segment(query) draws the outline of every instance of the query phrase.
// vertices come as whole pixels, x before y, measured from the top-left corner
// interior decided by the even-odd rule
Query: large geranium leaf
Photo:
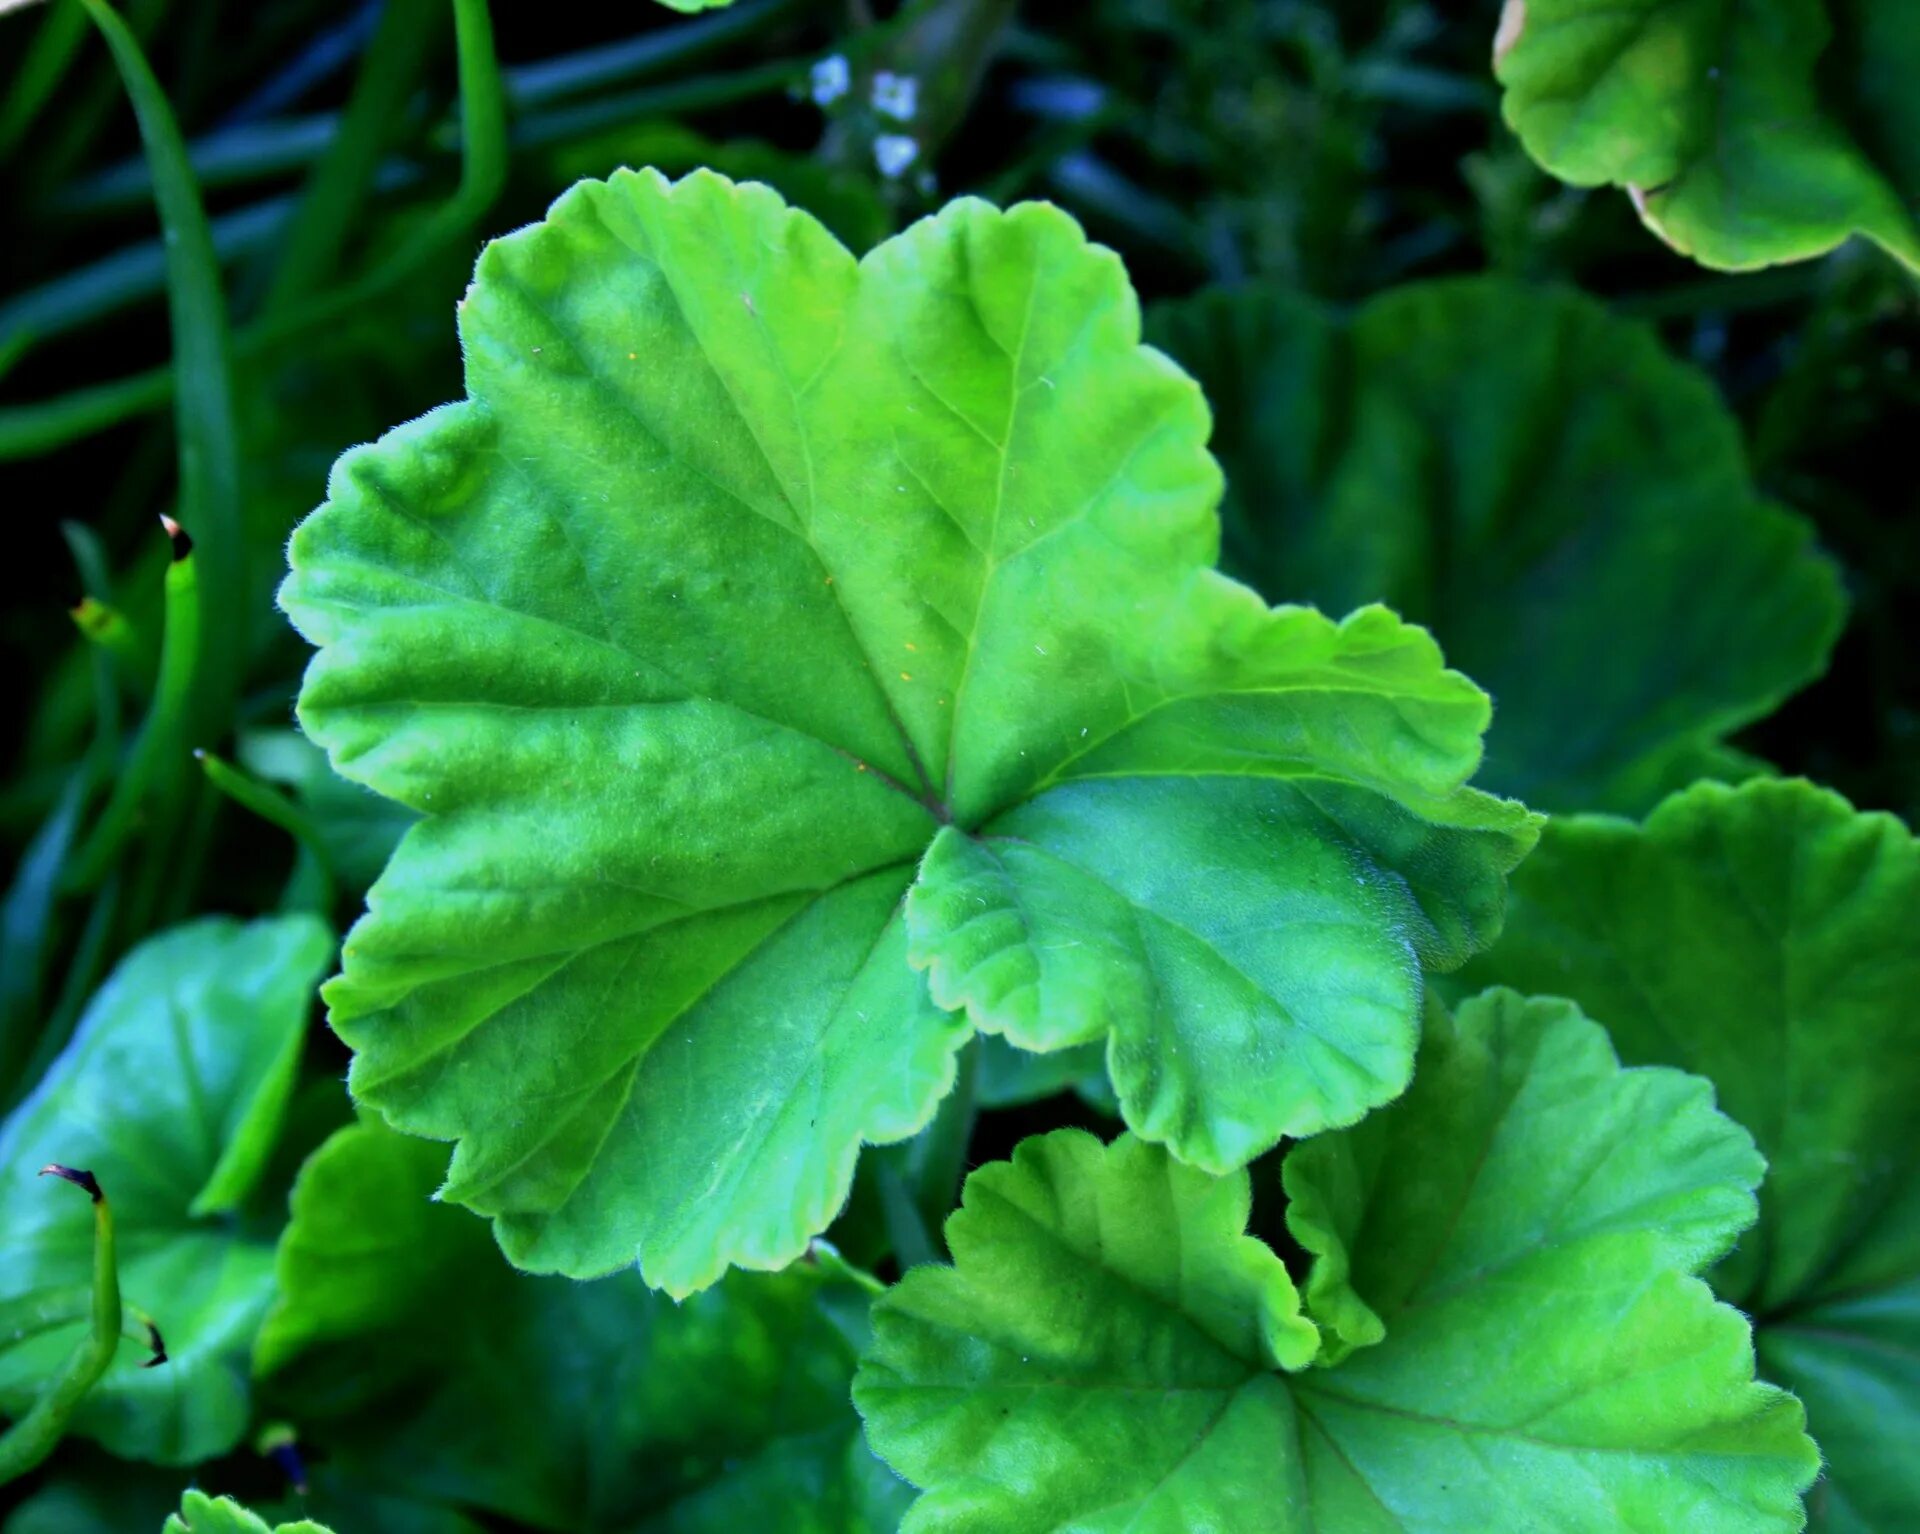
[[[491,1216],[514,1263],[586,1277],[638,1261],[649,1282],[683,1295],[735,1265],[776,1269],[799,1254],[845,1198],[858,1145],[910,1136],[948,1090],[968,1021],[1034,1047],[1084,1042],[1108,1025],[1129,1120],[1210,1164],[1238,1161],[1287,1131],[1349,1121],[1405,1084],[1422,964],[1454,964],[1496,931],[1504,875],[1535,834],[1526,812],[1461,787],[1476,765],[1488,704],[1422,633],[1375,609],[1336,624],[1307,609],[1271,609],[1216,572],[1218,480],[1199,391],[1139,338],[1137,307],[1121,267],[1056,209],[959,203],[856,261],[818,225],[762,187],[626,173],[575,187],[542,223],[487,248],[461,312],[470,397],[341,460],[327,505],[295,535],[283,605],[318,647],[299,715],[342,773],[424,813],[374,888],[328,995],[335,1025],[356,1051],[354,1091],[405,1130],[460,1141],[444,1196]],[[1117,837],[1180,860],[1148,877],[1114,852]],[[1065,966],[1055,930],[1077,898],[1085,953]],[[1030,1020],[1035,990],[1064,999],[1061,1025]],[[974,920],[981,859],[997,905]],[[1106,1011],[1157,967],[1126,1015]]]
[[[956,1267],[915,1269],[879,1305],[854,1394],[877,1450],[926,1492],[902,1526],[912,1534],[1046,1534],[1071,1528],[1283,1534],[1550,1529],[1559,1534],[1795,1530],[1818,1460],[1793,1399],[1755,1381],[1747,1324],[1690,1275],[1748,1219],[1761,1164],[1746,1134],[1713,1110],[1708,1087],[1672,1072],[1621,1071],[1600,1030],[1568,1005],[1494,994],[1431,1033],[1409,1094],[1360,1125],[1296,1147],[1286,1168],[1297,1234],[1319,1255],[1311,1282],[1337,1345],[1359,1311],[1385,1323],[1384,1340],[1300,1373],[1314,1339],[1276,1257],[1239,1231],[1249,1204],[1244,1172],[1216,1182],[1129,1138],[1106,1150],[1072,1130],[1023,1144],[1013,1163],[976,1172],[949,1230]]]
[[[1920,68],[1920,20],[1906,0],[1769,0],[1707,5],[1672,0],[1507,0],[1496,45],[1495,72],[1505,88],[1503,114],[1537,162],[1572,184],[1624,186],[1648,227],[1678,250],[1712,267],[1743,269],[1819,255],[1855,233],[1871,238],[1910,266],[1920,266],[1920,119],[1910,84]]]
[[[92,1000],[69,1046],[0,1131],[0,1228],[6,1232],[6,1261],[0,1264],[0,1297],[84,1289],[89,1281],[91,1227],[35,1181],[35,1169],[54,1161],[90,1169],[113,1202],[124,1300],[152,1315],[164,1332],[170,1360],[163,1368],[142,1369],[147,1354],[130,1342],[74,1415],[73,1428],[124,1457],[181,1465],[223,1454],[239,1440],[249,1416],[246,1358],[272,1289],[272,1247],[224,1216],[249,1196],[267,1166],[294,1081],[315,987],[333,955],[333,936],[313,917],[287,917],[246,924],[214,917],[172,929],[132,950]],[[0,1409],[17,1416],[71,1350],[84,1317],[0,1353]]]
[[[1844,616],[1838,579],[1802,520],[1757,498],[1737,424],[1704,376],[1668,357],[1653,333],[1576,294],[1485,278],[1408,284],[1344,318],[1302,296],[1271,289],[1216,291],[1153,311],[1149,333],[1201,379],[1218,416],[1214,445],[1227,470],[1227,564],[1262,589],[1340,610],[1375,599],[1432,628],[1452,660],[1490,689],[1499,706],[1488,740],[1487,783],[1547,808],[1644,810],[1678,782],[1730,770],[1716,743],[1821,673]]]
[[[1920,1247],[1920,846],[1893,816],[1855,813],[1837,795],[1794,781],[1697,787],[1664,803],[1643,826],[1599,816],[1556,821],[1518,884],[1511,930],[1473,975],[1570,995],[1607,1025],[1626,1060],[1674,1064],[1710,1078],[1727,1113],[1751,1128],[1770,1165],[1756,1229],[1712,1276],[1721,1293],[1756,1314],[1762,1365],[1804,1397],[1829,1470],[1810,1502],[1822,1528],[1885,1534],[1920,1526]]]
[[[865,1336],[866,1287],[826,1253],[779,1275],[738,1275],[678,1306],[627,1273],[590,1286],[520,1274],[503,1263],[484,1225],[431,1198],[445,1153],[371,1120],[338,1132],[302,1169],[278,1260],[280,1299],[261,1331],[255,1360],[271,1397],[333,1466],[369,1486],[580,1534],[717,1534],[750,1526],[775,1534],[882,1534],[896,1525],[907,1491],[866,1449],[847,1397],[856,1349]]]

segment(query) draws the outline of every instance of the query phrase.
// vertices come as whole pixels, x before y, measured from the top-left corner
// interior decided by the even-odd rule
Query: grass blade
[[[132,104],[154,180],[155,198],[166,242],[180,488],[180,520],[193,537],[206,595],[190,685],[192,732],[209,742],[225,731],[236,698],[243,661],[241,606],[248,587],[241,517],[240,454],[233,394],[231,343],[225,301],[211,233],[177,121],[131,30],[106,0],[79,0],[105,39]]]

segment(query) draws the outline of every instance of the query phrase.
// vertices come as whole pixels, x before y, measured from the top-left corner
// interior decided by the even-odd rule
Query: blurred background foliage
[[[1920,814],[1920,534],[1908,436],[1920,405],[1920,309],[1912,276],[1857,242],[1820,261],[1732,277],[1704,271],[1653,241],[1619,194],[1568,189],[1534,166],[1502,125],[1489,64],[1496,0],[748,0],[691,18],[656,5],[496,5],[492,18],[506,128],[497,153],[463,132],[454,14],[447,0],[124,0],[122,10],[178,119],[207,212],[232,332],[237,511],[247,557],[205,594],[238,681],[237,705],[191,724],[214,777],[188,772],[129,841],[130,852],[77,879],[61,869],[114,786],[120,745],[147,714],[157,681],[168,545],[155,523],[218,443],[218,402],[168,414],[176,334],[150,168],[119,74],[77,0],[0,13],[0,481],[10,540],[0,571],[0,639],[16,699],[1,721],[0,1087],[11,1102],[118,954],[188,912],[318,905],[350,917],[403,819],[334,777],[289,726],[304,651],[270,605],[287,533],[316,504],[339,451],[461,392],[452,310],[482,240],[531,220],[573,179],[640,163],[766,179],[862,250],[954,195],[1056,200],[1120,253],[1148,303],[1253,283],[1296,291],[1337,317],[1413,279],[1480,273],[1581,288],[1619,315],[1650,322],[1673,355],[1705,370],[1739,423],[1760,494],[1805,514],[1842,569],[1851,611],[1829,673],[1733,744],[1840,789],[1859,806]],[[345,1114],[336,1087],[284,1149],[289,1165]]]

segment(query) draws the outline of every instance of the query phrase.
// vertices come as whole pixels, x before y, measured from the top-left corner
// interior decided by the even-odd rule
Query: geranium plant
[[[1538,173],[1632,185],[1644,220],[1713,266],[1812,257],[1852,230],[1913,258],[1883,43],[1919,35],[1883,7],[1757,6],[1726,18],[1545,0],[1507,5],[1494,69],[1519,146],[1470,167],[1494,274],[1409,255],[1332,283],[1247,233],[1236,162],[1206,191],[1135,198],[1096,151],[1120,117],[1090,106],[1044,197],[944,195],[928,163],[1002,60],[1042,116],[1075,86],[998,5],[919,0],[776,72],[829,123],[811,159],[646,116],[731,101],[712,80],[602,99],[603,85],[720,51],[793,19],[771,0],[677,0],[637,42],[503,73],[482,0],[454,0],[460,172],[453,199],[351,246],[330,223],[420,171],[384,160],[387,126],[424,105],[425,22],[389,5],[271,271],[222,285],[236,224],[208,222],[195,178],[229,163],[183,135],[139,35],[102,0],[70,0],[27,62],[0,136],[30,133],[90,19],[135,105],[166,237],[181,492],[138,602],[117,586],[100,535],[72,530],[85,667],[24,752],[86,725],[0,910],[2,1534],[722,1534],[1641,1534],[1891,1534],[1920,1524],[1920,850],[1863,770],[1856,802],[1783,769],[1837,764],[1763,722],[1886,617],[1899,578],[1821,546],[1835,519],[1788,473],[1800,385],[1757,413],[1654,328],[1581,291],[1513,201]],[[1393,143],[1395,110],[1496,111],[1491,81],[1451,95],[1406,21],[1361,47],[1351,19],[1290,33],[1329,120]],[[370,352],[409,372],[389,332],[521,180],[558,200],[483,246],[439,345],[464,368],[454,403],[377,408]],[[0,453],[48,449],[154,393],[140,378],[0,423]],[[1154,110],[1196,112],[1170,150],[1138,123],[1135,153],[1187,165],[1216,124],[1169,75]],[[1187,207],[1217,282],[1168,281]],[[1812,60],[1832,37],[1867,98],[1839,105]],[[1185,22],[1179,34],[1233,92],[1233,48]],[[1896,265],[1839,258],[1846,282],[1905,283]],[[1135,49],[1142,20],[1084,22]]]

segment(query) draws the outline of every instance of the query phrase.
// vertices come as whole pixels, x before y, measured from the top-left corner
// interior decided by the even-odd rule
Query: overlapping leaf
[[[335,1468],[374,1488],[580,1534],[717,1534],[751,1526],[773,1534],[884,1534],[896,1525],[906,1490],[865,1448],[847,1396],[855,1350],[865,1334],[866,1288],[828,1258],[776,1275],[739,1275],[679,1306],[648,1290],[634,1273],[587,1285],[517,1274],[502,1261],[483,1225],[431,1199],[444,1153],[369,1121],[337,1133],[302,1170],[278,1261],[280,1299],[261,1332],[255,1360],[275,1401]]]
[[[1413,284],[1379,298],[1345,321],[1307,298],[1274,290],[1217,291],[1154,311],[1151,333],[1202,380],[1219,419],[1214,443],[1228,473],[1228,564],[1269,593],[1311,599],[1333,612],[1375,599],[1432,628],[1451,659],[1488,688],[1499,704],[1488,742],[1487,782],[1546,808],[1644,810],[1677,782],[1746,771],[1718,742],[1821,673],[1842,621],[1840,584],[1801,520],[1757,498],[1736,423],[1704,376],[1671,360],[1652,333],[1573,293],[1477,278]]]
[[[266,1168],[294,1080],[315,986],[332,955],[332,935],[313,917],[289,917],[246,924],[206,918],[165,932],[127,955],[91,1003],[69,1047],[0,1130],[0,1227],[6,1231],[7,1261],[0,1265],[0,1297],[87,1288],[92,1228],[63,1200],[50,1200],[33,1173],[51,1161],[94,1171],[116,1213],[123,1299],[151,1314],[164,1331],[170,1360],[163,1368],[142,1369],[146,1354],[131,1341],[78,1410],[72,1427],[125,1457],[182,1465],[222,1454],[237,1442],[249,1418],[246,1356],[272,1290],[272,1248],[227,1217],[245,1200]],[[0,1353],[0,1408],[16,1416],[73,1347],[85,1310],[72,1321]]]
[[[1214,1182],[1130,1137],[1107,1149],[1072,1130],[1024,1143],[1012,1163],[976,1172],[949,1230],[955,1268],[916,1268],[879,1305],[854,1394],[877,1450],[925,1491],[902,1527],[911,1534],[1009,1534],[1118,1526],[1150,1534],[1218,1527],[1241,1534],[1552,1529],[1558,1534],[1795,1530],[1818,1460],[1793,1399],[1755,1381],[1747,1324],[1693,1276],[1750,1218],[1761,1164],[1749,1137],[1713,1109],[1707,1084],[1669,1071],[1621,1071],[1601,1031],[1568,1004],[1493,993],[1433,1030],[1409,1095],[1361,1123],[1294,1149],[1285,1168],[1295,1233],[1317,1256],[1307,1295],[1325,1325],[1325,1368],[1307,1368],[1317,1340],[1275,1255],[1240,1232],[1249,1206],[1245,1173]]]
[[[1535,160],[1576,185],[1625,187],[1647,226],[1673,247],[1712,267],[1743,269],[1820,255],[1855,233],[1867,236],[1910,266],[1920,266],[1920,121],[1909,85],[1920,64],[1920,19],[1903,0],[1764,0],[1742,5],[1697,5],[1661,0],[1508,0],[1496,45],[1495,70],[1505,89],[1502,111]]]
[[[1837,796],[1791,780],[1725,789],[1705,784],[1666,802],[1644,824],[1590,817],[1555,822],[1518,883],[1511,930],[1474,975],[1569,995],[1606,1024],[1627,1060],[1676,1064],[1712,1080],[1724,1110],[1752,1130],[1769,1163],[1757,1228],[1712,1276],[1721,1293],[1756,1314],[1763,1368],[1803,1397],[1829,1472],[1810,1500],[1818,1528],[1886,1534],[1920,1525],[1920,1327],[1920,882],[1920,846],[1892,816],[1855,813]]]
[[[1461,787],[1476,765],[1488,704],[1421,632],[1374,608],[1336,624],[1307,609],[1272,609],[1215,572],[1218,485],[1199,391],[1139,340],[1137,307],[1120,266],[1055,209],[958,203],[859,261],[764,188],[626,174],[574,188],[540,225],[488,247],[461,311],[470,396],[341,461],[328,504],[296,534],[283,604],[316,645],[300,716],[341,772],[423,813],[371,894],[328,996],[361,1097],[408,1131],[461,1141],[444,1194],[491,1217],[518,1265],[589,1276],[638,1260],[650,1283],[686,1294],[733,1265],[782,1266],[844,1200],[859,1144],[904,1139],[932,1115],[969,1022],[1031,1049],[1105,1040],[1128,1122],[1200,1163],[1225,1170],[1289,1133],[1349,1122],[1405,1085],[1424,966],[1455,965],[1497,930],[1504,875],[1534,836],[1525,812]]]

